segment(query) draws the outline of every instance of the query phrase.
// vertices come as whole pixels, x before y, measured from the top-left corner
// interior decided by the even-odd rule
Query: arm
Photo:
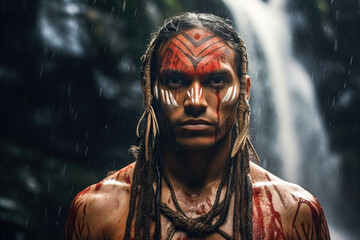
[[[298,197],[298,198],[293,195],[295,201],[297,199],[297,207],[292,225],[292,239],[305,239],[322,240],[326,240],[330,239],[330,235],[324,213],[318,201],[313,197],[309,200],[304,198]]]
[[[91,195],[90,190],[91,192],[91,187],[88,187],[77,195],[73,201],[71,206],[65,228],[64,236],[64,240],[79,239],[99,239],[98,234],[99,230],[93,219],[87,214],[88,212],[90,199],[89,195]]]
[[[122,239],[125,231],[126,221],[129,208],[129,203],[133,163],[124,168],[115,172],[102,181],[85,189],[76,196],[72,203],[69,213],[64,234],[64,239],[66,240],[77,239]]]

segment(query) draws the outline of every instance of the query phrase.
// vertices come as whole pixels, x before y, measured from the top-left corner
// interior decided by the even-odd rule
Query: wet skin
[[[159,75],[153,89],[154,94],[162,109],[165,119],[161,124],[161,147],[161,154],[180,206],[187,216],[195,218],[206,213],[211,209],[230,149],[230,131],[234,123],[236,106],[239,95],[239,80],[234,69],[234,54],[231,48],[219,38],[202,29],[191,29],[177,35],[164,45],[160,53],[160,66]],[[325,218],[320,205],[312,195],[300,187],[283,181],[255,164],[249,163],[253,186],[253,235],[255,239],[329,239],[329,234]],[[65,232],[65,239],[123,239],[129,207],[130,190],[134,167],[134,163],[110,175],[102,181],[85,189],[74,200],[71,207]],[[220,228],[231,236],[234,204],[232,199],[226,221]],[[176,210],[168,187],[163,181],[161,201]],[[162,239],[166,239],[171,223],[161,215]],[[189,239],[185,232],[176,232],[173,239]],[[245,75],[247,80],[246,99],[250,93],[250,79]],[[213,234],[205,239],[223,239],[219,234]],[[134,227],[132,226],[130,235],[134,237]],[[154,232],[154,223],[152,223],[151,236]],[[222,200],[226,189],[222,189]]]
[[[252,162],[250,166],[254,191],[253,200],[253,240],[266,239],[304,239],[317,240],[330,238],[324,214],[317,200],[309,193],[297,185],[288,183],[278,178]],[[129,205],[130,190],[134,164],[132,164],[112,174],[104,180],[85,189],[76,196],[71,206],[65,232],[65,239],[123,239],[124,236]],[[214,198],[211,194],[204,194],[190,202],[179,201],[180,205],[186,214],[192,217],[197,217],[207,212],[211,209]],[[230,207],[228,217],[221,229],[230,234],[232,230],[233,203]],[[162,201],[168,204],[171,208],[175,209],[168,190],[165,185],[162,190]],[[166,239],[167,229],[171,223],[162,217],[162,239]],[[177,232],[173,239],[188,239],[185,233]],[[217,233],[206,238],[210,240],[223,239]],[[154,224],[151,229],[152,237],[154,232]],[[130,233],[134,236],[133,227]]]

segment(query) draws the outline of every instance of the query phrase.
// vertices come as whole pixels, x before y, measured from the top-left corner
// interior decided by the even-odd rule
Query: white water
[[[323,207],[328,220],[334,217],[331,212],[331,206],[334,206],[334,196],[338,189],[336,170],[338,166],[338,159],[329,150],[327,137],[318,107],[313,84],[310,77],[293,55],[290,20],[285,11],[286,0],[270,0],[266,2],[259,0],[223,0],[232,11],[236,28],[244,40],[248,51],[249,63],[249,74],[252,80],[251,106],[252,110],[252,138],[264,167],[275,173],[286,180],[297,183],[303,186],[318,198]]]

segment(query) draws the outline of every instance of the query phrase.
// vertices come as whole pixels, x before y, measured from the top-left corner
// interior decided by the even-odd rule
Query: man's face
[[[161,132],[171,138],[181,147],[186,150],[205,150],[210,148],[217,142],[223,138],[233,127],[237,110],[237,106],[240,88],[239,80],[234,69],[234,52],[223,40],[207,30],[201,29],[190,29],[176,35],[166,43],[159,54],[159,73],[153,88],[155,97],[161,104],[166,118],[165,122],[161,122],[162,127]]]

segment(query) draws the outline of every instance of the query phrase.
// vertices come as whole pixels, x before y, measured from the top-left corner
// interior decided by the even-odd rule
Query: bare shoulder
[[[92,238],[99,239],[112,239],[119,234],[119,229],[125,229],[130,195],[131,183],[135,162],[118,171],[114,172],[98,183],[88,187],[79,193],[74,199],[71,206],[68,217],[65,230],[65,239],[88,239]]]
[[[277,239],[330,239],[327,223],[321,206],[315,197],[310,193],[298,185],[287,182],[272,174],[254,163],[250,163],[253,186],[254,205],[254,219],[265,226],[267,222],[272,229],[267,233],[260,230],[259,236],[270,234],[278,234],[273,236]],[[258,233],[254,232],[255,237]]]

